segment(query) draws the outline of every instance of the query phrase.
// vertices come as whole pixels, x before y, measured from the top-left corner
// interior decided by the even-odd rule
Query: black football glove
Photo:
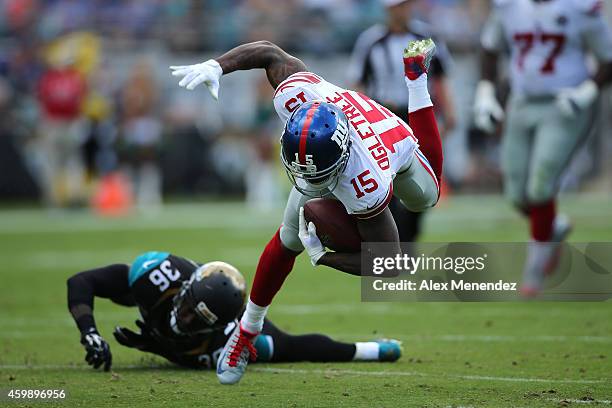
[[[124,346],[131,348],[135,348],[141,350],[147,346],[149,338],[141,333],[141,334],[135,332],[127,328],[117,326],[114,331],[113,334],[118,343]]]
[[[149,352],[158,355],[178,364],[179,364],[176,353],[172,352],[173,348],[171,343],[170,343],[148,326],[142,320],[138,320],[134,323],[142,330],[139,334],[125,327],[116,327],[113,333],[117,342],[124,346],[137,349],[144,352]]]
[[[129,348],[135,348],[142,351],[157,353],[159,352],[159,347],[151,333],[151,331],[145,323],[138,319],[135,323],[142,330],[139,334],[127,328],[117,326],[114,331],[113,334],[118,343]]]
[[[112,355],[108,343],[101,337],[97,331],[93,330],[88,333],[82,335],[80,343],[84,345],[86,352],[85,359],[89,365],[92,365],[94,369],[97,369],[104,364],[104,371],[109,371],[112,364]]]

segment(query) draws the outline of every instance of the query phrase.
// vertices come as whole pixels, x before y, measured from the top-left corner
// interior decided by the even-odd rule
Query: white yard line
[[[591,400],[573,399],[568,398],[562,399],[553,398],[549,398],[546,400],[559,403],[564,402],[574,403],[579,404],[593,404],[612,405],[612,400],[603,400],[595,399]]]
[[[543,343],[586,343],[590,344],[597,343],[605,344],[612,343],[612,337],[598,336],[503,336],[477,335],[424,335],[400,333],[382,331],[375,333],[337,333],[325,331],[325,334],[337,339],[359,341],[377,338],[394,338],[402,340],[406,344],[424,342],[495,343],[500,342]],[[64,335],[57,327],[73,327],[74,323],[71,319],[54,320],[43,323],[36,323],[33,328],[22,324],[13,324],[18,329],[6,329],[7,324],[2,324],[5,328],[0,334],[0,339],[17,339],[32,338],[37,336],[54,337],[60,337]],[[115,322],[126,317],[111,319],[96,319],[100,322]],[[41,329],[45,326],[49,329]]]
[[[352,370],[332,369],[328,370],[316,369],[309,370],[303,369],[294,369],[267,367],[252,367],[251,371],[270,373],[305,374],[309,374],[332,375],[336,374],[340,375],[373,376],[377,377],[384,376],[409,376],[439,378],[450,378],[468,380],[499,382],[524,382],[531,383],[535,382],[542,383],[592,384],[603,383],[611,381],[607,379],[585,380],[569,379],[554,379],[534,378],[512,377],[481,376],[473,375],[436,375],[416,372],[398,371],[370,371]]]
[[[227,230],[246,230],[269,229],[279,223],[283,208],[267,212],[256,212],[242,203],[194,203],[192,204],[171,204],[164,207],[162,211],[152,217],[136,213],[126,218],[105,218],[96,216],[86,211],[49,213],[39,209],[11,210],[0,210],[0,234],[61,233],[69,233],[107,231],[118,231],[177,230],[192,230],[212,228],[221,228]],[[506,222],[519,219],[502,197],[496,195],[482,196],[457,196],[447,203],[441,206],[428,217],[428,228],[442,231],[453,230],[461,226],[469,226],[471,230],[479,226],[486,230],[496,227],[487,224],[498,222]],[[585,219],[599,220],[603,217],[609,217],[612,213],[605,203],[608,198],[604,195],[591,196],[590,195],[570,196],[566,201],[570,214]],[[482,206],[483,200],[487,202],[487,206]],[[594,206],[584,205],[595,202]]]
[[[0,234],[55,233],[67,233],[117,231],[180,230],[194,230],[206,228],[220,228],[232,230],[244,230],[268,228],[278,223],[282,214],[282,209],[265,213],[249,210],[245,205],[229,204],[220,205],[211,204],[195,205],[168,205],[164,210],[152,217],[136,213],[128,217],[108,218],[97,216],[87,211],[49,213],[39,210],[0,210]]]
[[[555,336],[545,335],[523,336],[490,335],[489,335],[441,335],[437,336],[432,336],[432,338],[443,341],[456,342],[512,342],[523,341],[546,342],[575,342],[598,343],[608,343],[612,342],[612,337],[602,336]]]
[[[319,375],[336,375],[359,376],[382,377],[391,377],[395,376],[410,377],[444,378],[468,380],[496,382],[511,382],[565,384],[592,384],[609,383],[612,379],[593,379],[589,380],[573,379],[552,379],[540,378],[508,377],[465,375],[439,375],[407,371],[368,371],[348,369],[298,369],[267,367],[252,367],[248,370],[254,372],[280,374]],[[66,369],[79,370],[91,370],[91,368],[85,365],[54,365],[0,364],[0,370],[62,370]],[[114,366],[115,370],[149,368],[154,369],[168,367],[160,365],[123,365]]]
[[[25,267],[32,268],[32,272],[37,272],[41,269],[59,269],[76,268],[89,266],[93,267],[97,264],[107,264],[113,262],[124,262],[129,263],[133,261],[136,256],[142,253],[142,249],[101,249],[99,250],[44,250],[31,253],[29,251],[26,256],[21,252],[6,255],[5,259],[14,259],[14,262],[19,262]],[[261,252],[261,248],[257,248],[242,246],[219,250],[216,254],[217,259],[224,259],[238,265],[251,265],[256,263]]]

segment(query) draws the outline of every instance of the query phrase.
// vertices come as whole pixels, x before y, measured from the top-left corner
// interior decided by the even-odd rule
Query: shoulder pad
[[[274,96],[275,97],[280,94],[284,91],[288,89],[305,85],[310,84],[316,84],[321,82],[322,78],[315,74],[311,72],[298,72],[291,75],[278,85],[275,91]]]
[[[574,8],[580,12],[591,16],[595,16],[601,14],[603,7],[603,0],[571,0],[571,3]]]
[[[162,262],[170,255],[168,252],[163,252],[151,251],[142,254],[137,257],[131,265],[130,270],[128,276],[128,283],[130,288],[138,278],[147,272],[158,266]]]

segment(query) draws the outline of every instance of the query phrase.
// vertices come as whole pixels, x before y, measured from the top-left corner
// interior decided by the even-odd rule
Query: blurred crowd
[[[91,202],[102,211],[121,211],[133,204],[150,211],[160,207],[163,195],[244,195],[257,207],[277,206],[286,188],[277,158],[280,125],[271,103],[272,90],[259,72],[223,79],[219,105],[201,91],[190,93],[178,88],[167,70],[168,65],[199,62],[241,43],[265,38],[302,57],[314,70],[343,86],[343,70],[358,34],[371,25],[385,20],[385,10],[378,0],[0,0],[0,199],[41,198],[50,207],[82,206]],[[418,0],[413,17],[430,22],[437,36],[446,42],[455,61],[451,78],[457,106],[466,106],[478,73],[475,68],[480,30],[489,10],[488,0]],[[457,109],[460,122],[448,142],[452,149],[464,151],[463,159],[449,160],[449,177],[455,189],[500,189],[495,166],[495,147],[482,148],[491,142],[467,137],[470,126],[465,109]],[[470,173],[469,168],[475,159],[493,168],[482,181]]]
[[[4,36],[34,43],[52,40],[68,32],[85,30],[94,32],[113,42],[114,46],[132,47],[150,39],[174,51],[219,51],[243,42],[263,38],[269,39],[290,50],[298,52],[333,52],[350,50],[357,35],[366,27],[384,18],[384,11],[379,0],[131,0],[3,0],[0,30]],[[431,0],[420,2],[417,13],[425,18],[434,13],[442,35],[468,46],[477,39],[478,30],[488,10],[487,0]]]

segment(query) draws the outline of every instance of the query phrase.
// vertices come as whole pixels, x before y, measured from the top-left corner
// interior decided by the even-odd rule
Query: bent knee
[[[287,224],[283,224],[280,229],[280,238],[282,245],[286,248],[290,250],[298,253],[303,252],[304,248],[299,238],[298,233],[298,229]]]
[[[423,212],[433,207],[437,204],[439,196],[438,196],[437,192],[431,192],[428,194],[424,192],[416,196],[414,195],[406,199],[400,198],[402,205],[412,212]]]

